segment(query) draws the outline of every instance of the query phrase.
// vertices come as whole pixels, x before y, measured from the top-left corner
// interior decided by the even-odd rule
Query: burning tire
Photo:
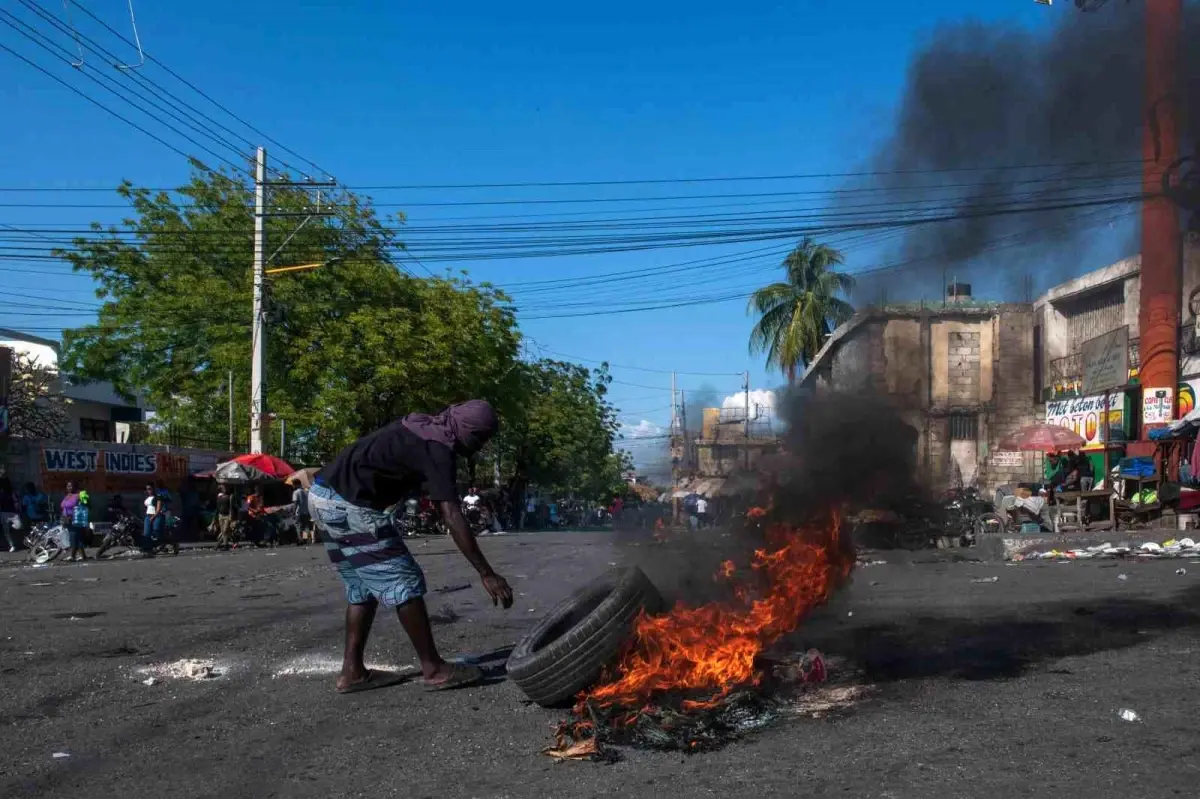
[[[606,575],[578,590],[551,610],[514,648],[507,663],[507,676],[531,699],[541,705],[551,707],[568,703],[580,692],[598,680],[603,668],[614,661],[638,614],[643,609],[650,613],[658,612],[664,604],[659,592],[640,569],[632,567],[622,573]]]

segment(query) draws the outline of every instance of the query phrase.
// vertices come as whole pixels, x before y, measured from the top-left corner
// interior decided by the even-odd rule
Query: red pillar
[[[1146,197],[1143,202],[1141,240],[1141,294],[1139,314],[1140,340],[1140,381],[1144,390],[1169,388],[1174,395],[1178,381],[1178,334],[1180,311],[1182,244],[1178,210],[1172,201],[1161,195],[1163,171],[1178,157],[1179,115],[1178,75],[1183,0],[1146,0],[1146,61],[1145,84],[1146,117],[1143,121],[1143,187]]]

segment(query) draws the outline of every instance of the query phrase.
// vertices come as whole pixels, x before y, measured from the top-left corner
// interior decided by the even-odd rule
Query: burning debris
[[[580,695],[569,719],[559,726],[556,746],[546,752],[562,758],[568,752],[593,752],[596,758],[608,757],[604,744],[623,744],[663,750],[709,751],[770,723],[784,714],[789,696],[827,678],[826,663],[819,653],[810,652],[796,664],[773,664],[762,656],[765,649],[793,630],[813,608],[825,602],[850,573],[855,561],[853,550],[843,536],[838,514],[831,512],[823,522],[800,526],[769,520],[770,512],[754,508],[747,516],[748,527],[763,539],[748,565],[739,568],[731,559],[722,563],[714,578],[728,584],[731,598],[693,606],[681,602],[663,616],[640,615],[616,668],[599,685]]]

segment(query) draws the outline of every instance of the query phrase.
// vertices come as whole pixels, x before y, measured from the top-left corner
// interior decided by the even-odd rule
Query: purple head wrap
[[[497,415],[491,405],[483,400],[470,400],[447,408],[435,415],[421,414],[410,414],[402,418],[402,424],[413,433],[424,440],[436,441],[451,447],[462,456],[477,453],[497,431],[499,426]]]

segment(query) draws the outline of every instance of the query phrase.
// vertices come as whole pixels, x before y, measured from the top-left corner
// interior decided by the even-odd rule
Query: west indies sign
[[[157,451],[106,450],[90,448],[43,447],[41,461],[44,491],[61,491],[67,482],[74,482],[91,491],[139,491],[148,483],[162,482],[172,489],[177,489],[182,478],[188,473],[189,461],[187,456]]]

